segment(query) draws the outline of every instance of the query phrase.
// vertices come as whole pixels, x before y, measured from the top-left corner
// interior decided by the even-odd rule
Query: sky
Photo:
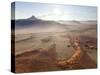
[[[23,19],[31,17],[33,15],[40,19],[47,20],[97,20],[97,7],[91,6],[84,6],[74,5],[70,5],[64,4],[66,5],[58,4],[51,4],[41,3],[21,2],[15,2],[15,6],[14,8],[14,4],[13,2],[11,7],[12,17],[10,18],[14,19],[14,11],[15,13],[15,19]]]

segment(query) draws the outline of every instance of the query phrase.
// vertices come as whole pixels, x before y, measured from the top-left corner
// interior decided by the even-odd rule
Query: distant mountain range
[[[55,31],[56,32],[67,31],[69,27],[69,25],[76,25],[91,24],[95,24],[98,22],[94,21],[74,21],[76,20],[68,21],[60,21],[62,20],[56,21],[50,21],[38,19],[37,17],[33,16],[30,17],[26,19],[11,20],[12,26],[12,30],[14,25],[13,25],[15,22],[15,29],[17,30],[21,30],[22,32],[23,29],[27,31],[30,30],[28,31],[37,32],[54,32]]]
[[[61,31],[65,31],[67,27],[67,25],[58,23],[59,22],[51,21],[47,21],[39,19],[34,16],[32,16],[26,19],[24,19],[12,20],[12,25],[13,25],[15,21],[15,29],[17,30],[21,30],[22,32],[23,28],[25,30],[26,29],[30,30],[28,31],[39,32],[50,32],[57,31],[57,32]],[[27,31],[28,30],[26,30],[26,31]]]
[[[58,23],[71,25],[74,24],[74,25],[85,24],[91,24],[92,25],[97,24],[97,21],[96,20],[92,20],[82,21],[78,21],[74,20],[66,21],[61,20],[59,21],[58,22]]]

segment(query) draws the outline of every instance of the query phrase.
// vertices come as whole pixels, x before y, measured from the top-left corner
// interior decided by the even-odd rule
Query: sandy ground
[[[16,60],[15,66],[17,74],[19,72],[31,72],[46,71],[63,70],[81,69],[96,68],[97,66],[97,34],[96,29],[92,27],[92,28],[87,29],[87,27],[85,28],[82,27],[81,29],[80,26],[78,31],[76,27],[71,26],[70,28],[74,28],[75,29],[70,29],[70,31],[62,32],[54,32],[38,33],[20,34],[16,34],[15,39],[15,53],[16,57],[15,62]]]

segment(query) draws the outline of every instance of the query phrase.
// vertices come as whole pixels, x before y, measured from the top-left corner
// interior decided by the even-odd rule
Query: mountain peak
[[[32,16],[27,19],[33,20],[37,20],[37,18],[36,17],[32,15]]]

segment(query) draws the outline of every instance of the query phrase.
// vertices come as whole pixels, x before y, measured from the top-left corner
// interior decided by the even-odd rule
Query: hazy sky
[[[23,2],[16,2],[15,5],[15,15],[16,13],[15,17],[17,17],[14,19],[22,19],[31,17],[33,15],[37,17],[38,18],[46,20],[96,20],[97,18],[97,7],[84,6],[68,5],[59,5],[51,4],[39,3]],[[14,12],[14,8],[12,3],[11,9],[12,7],[12,15]],[[14,16],[13,14],[12,18],[12,20]]]

